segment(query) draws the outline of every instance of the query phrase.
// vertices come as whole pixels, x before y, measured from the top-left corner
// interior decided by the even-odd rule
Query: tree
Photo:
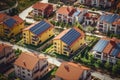
[[[102,67],[102,61],[98,59],[96,63],[99,64],[97,65]]]
[[[112,67],[110,63],[108,61],[105,63],[105,67],[107,70],[111,70]]]
[[[114,74],[117,73],[118,69],[118,65],[117,64],[112,67],[112,71]]]

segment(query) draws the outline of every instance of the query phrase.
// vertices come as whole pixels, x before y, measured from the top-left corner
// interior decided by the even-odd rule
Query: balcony
[[[99,54],[95,54],[95,58],[100,59],[101,59],[101,55]]]
[[[41,67],[40,71],[43,71],[48,65],[48,61],[46,64]]]
[[[2,56],[1,58],[0,56],[0,60],[4,58],[6,56]]]
[[[4,29],[5,34],[9,34],[10,32],[10,30],[8,29]]]
[[[99,25],[99,28],[103,28],[103,25]]]
[[[38,41],[40,39],[36,36],[32,36],[32,40],[34,41]]]
[[[39,69],[38,69],[34,71],[34,75],[35,74],[40,71],[39,70]]]

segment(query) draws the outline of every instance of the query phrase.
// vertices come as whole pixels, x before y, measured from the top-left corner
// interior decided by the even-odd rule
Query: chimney
[[[64,68],[69,72],[70,71],[68,65],[64,65]]]
[[[68,5],[67,10],[69,13],[70,11],[70,7]]]
[[[26,65],[25,61],[24,60],[23,63],[25,67]]]

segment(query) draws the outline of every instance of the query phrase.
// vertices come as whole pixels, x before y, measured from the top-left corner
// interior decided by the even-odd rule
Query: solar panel
[[[113,56],[117,56],[120,52],[120,44],[117,44],[115,48],[112,50],[111,55]]]
[[[37,24],[30,29],[31,31],[32,32],[37,35],[41,34],[43,32],[49,28],[50,26],[50,24],[46,23],[48,22],[42,21],[41,22]]]
[[[68,30],[70,31],[68,32],[62,37],[61,36],[61,40],[70,46],[80,35],[80,33],[76,31],[76,30],[72,28],[73,29]]]
[[[107,40],[99,40],[97,44],[94,46],[93,50],[98,52],[102,52],[103,50],[107,45],[109,41]]]
[[[41,22],[37,24],[33,27],[30,29],[32,31],[38,27],[40,27],[38,26],[42,24],[46,22],[43,20]]]
[[[106,14],[108,15],[103,15],[100,17],[100,21],[104,21],[110,23],[114,22],[118,17],[119,19],[119,15],[115,14]]]
[[[16,22],[13,18],[10,18],[8,19],[4,22],[9,28],[13,27]]]

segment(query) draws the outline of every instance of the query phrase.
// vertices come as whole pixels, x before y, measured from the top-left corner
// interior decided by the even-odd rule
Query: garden
[[[94,55],[92,55],[91,51],[90,51],[95,44],[96,44],[99,39],[100,38],[94,37],[87,36],[86,39],[88,46],[84,49],[85,50],[80,53],[78,54],[80,55],[75,56],[73,60],[76,62],[78,62],[89,67],[94,70],[98,70],[98,71],[106,73],[110,75],[119,77],[120,75],[119,76],[120,72],[120,61],[116,62],[118,63],[116,64],[115,65],[108,62],[102,61],[98,59],[96,59],[95,60]]]

